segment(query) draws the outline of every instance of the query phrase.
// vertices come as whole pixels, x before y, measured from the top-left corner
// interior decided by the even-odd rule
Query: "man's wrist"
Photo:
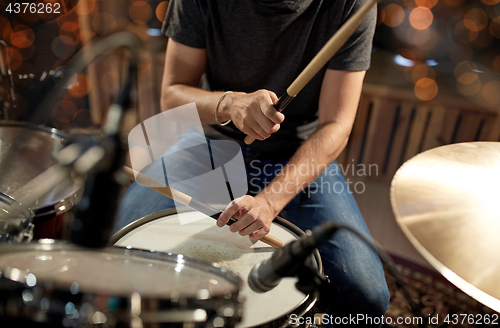
[[[279,205],[279,202],[275,202],[269,194],[266,194],[265,189],[255,196],[256,199],[265,204],[271,213],[273,217],[273,219],[278,215],[284,206]]]
[[[231,120],[230,111],[230,106],[227,104],[231,102],[227,99],[231,96],[232,91],[228,91],[220,95],[216,108],[216,122],[222,125],[226,122]]]

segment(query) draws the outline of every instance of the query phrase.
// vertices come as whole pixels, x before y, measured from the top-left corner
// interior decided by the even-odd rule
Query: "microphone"
[[[295,276],[304,263],[316,248],[326,243],[336,231],[338,229],[338,225],[334,223],[327,223],[315,228],[311,235],[303,237],[286,245],[282,248],[274,252],[271,258],[255,265],[252,269],[248,277],[248,283],[251,289],[256,292],[261,293],[267,292],[278,285],[282,278]]]

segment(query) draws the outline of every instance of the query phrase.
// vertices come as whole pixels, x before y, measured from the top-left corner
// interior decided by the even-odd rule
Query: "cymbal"
[[[409,240],[428,262],[433,266],[447,279],[467,294],[495,311],[500,312],[500,142],[475,142],[442,146],[422,153],[407,161],[397,172],[392,181],[391,190],[391,203],[397,222]]]

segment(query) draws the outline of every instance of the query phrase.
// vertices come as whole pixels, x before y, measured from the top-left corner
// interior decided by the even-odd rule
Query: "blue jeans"
[[[340,292],[341,306],[331,310],[335,316],[345,316],[362,314],[373,317],[380,317],[387,311],[389,302],[389,295],[382,266],[377,254],[351,233],[340,229],[327,245],[320,249],[325,272]],[[370,236],[370,234],[350,189],[336,161],[327,167],[308,188],[300,192],[296,196],[281,212],[282,216],[305,231],[325,222],[332,221],[349,225]],[[114,231],[136,220],[149,214],[174,207],[174,202],[164,196],[134,182],[122,198]],[[262,158],[267,156],[249,146],[241,146],[246,168],[249,194],[257,194],[265,187],[289,160],[289,157],[275,158]],[[191,166],[201,165],[191,159],[184,160],[178,156],[174,159],[167,156],[168,165],[175,167],[182,172],[188,172]],[[192,190],[190,196],[203,202],[210,202],[211,193],[204,190]],[[190,139],[189,132],[180,138],[178,145]],[[224,150],[212,146],[213,153]],[[279,193],[279,186],[274,189]]]

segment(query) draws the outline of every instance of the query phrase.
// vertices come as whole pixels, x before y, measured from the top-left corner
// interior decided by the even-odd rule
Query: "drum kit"
[[[57,163],[57,153],[64,147],[67,137],[59,131],[26,123],[0,122],[1,166],[5,173],[0,180],[4,193],[0,194],[1,223],[0,268],[0,319],[9,327],[84,327],[89,326],[112,327],[177,327],[238,327],[287,325],[287,314],[302,315],[311,309],[318,299],[317,294],[305,295],[294,288],[295,279],[285,279],[269,293],[257,293],[252,291],[245,280],[254,265],[270,258],[275,250],[261,241],[256,242],[216,227],[214,219],[196,211],[163,211],[138,220],[114,234],[106,248],[87,248],[62,240],[69,223],[60,215],[69,211],[81,198],[84,183],[81,179],[68,176],[42,197],[34,197],[31,209],[18,202],[12,195],[27,199],[23,193],[35,193],[36,188],[28,188]],[[305,235],[298,227],[278,217],[273,224],[272,233],[286,243]],[[319,273],[323,271],[319,253],[315,251],[313,263],[314,269]],[[37,226],[47,224],[59,229],[44,229],[45,234],[38,234]],[[185,216],[196,222],[186,225],[180,225],[179,216]]]
[[[268,263],[278,251],[261,241],[253,242],[216,226],[213,218],[198,212],[167,210],[147,216],[132,223],[111,236],[107,247],[85,247],[66,241],[68,225],[78,234],[78,227],[68,214],[83,197],[85,177],[81,174],[66,173],[53,180],[58,182],[50,185],[39,178],[54,175],[67,139],[65,134],[54,129],[33,124],[4,121],[0,123],[0,261],[0,320],[3,327],[185,327],[269,327],[288,326],[290,315],[302,316],[310,311],[318,300],[319,292],[304,293],[298,291],[297,279],[283,279],[269,292],[256,294],[249,284],[249,277],[258,264]],[[500,184],[500,143],[467,143],[440,147],[420,154],[403,165],[392,182],[391,199],[397,221],[413,244],[438,271],[471,296],[496,311],[500,311],[500,257],[496,251],[500,246],[500,230],[497,189]],[[305,233],[287,221],[276,218],[270,232],[289,245],[298,240],[309,240]],[[308,271],[321,278],[323,269],[320,256],[316,250],[308,261]],[[181,216],[195,222],[185,225],[179,225]],[[90,208],[89,199],[84,198],[82,208]],[[112,219],[94,217],[93,223]],[[128,46],[133,49],[137,45],[131,41]],[[105,49],[108,45],[103,41],[100,46]],[[51,108],[49,100],[43,107]],[[44,186],[49,192],[39,192]],[[95,235],[103,232],[96,228]]]
[[[83,181],[69,176],[27,208],[15,200],[38,176],[57,162],[55,154],[65,145],[66,136],[56,130],[24,123],[0,122],[0,165],[4,173],[0,178],[1,239],[0,252],[0,317],[7,327],[84,327],[89,326],[112,327],[225,327],[288,326],[290,315],[304,315],[318,302],[318,293],[304,294],[293,287],[298,279],[284,279],[268,293],[255,293],[246,281],[255,265],[270,259],[276,250],[260,241],[256,242],[216,227],[214,219],[194,210],[166,210],[142,218],[121,229],[110,238],[108,247],[94,249],[78,246],[62,239],[62,232],[68,223],[61,215],[69,211],[81,198]],[[499,255],[496,251],[500,246],[496,188],[500,185],[500,143],[476,142],[442,146],[418,155],[403,165],[392,181],[391,199],[397,221],[412,243],[439,272],[474,298],[495,310],[500,311]],[[298,227],[278,217],[273,223],[271,233],[286,244],[298,239],[305,234]],[[321,258],[317,252],[313,256],[313,269],[322,273]],[[37,225],[48,225],[58,228],[38,235]],[[182,217],[193,223],[181,226]]]

